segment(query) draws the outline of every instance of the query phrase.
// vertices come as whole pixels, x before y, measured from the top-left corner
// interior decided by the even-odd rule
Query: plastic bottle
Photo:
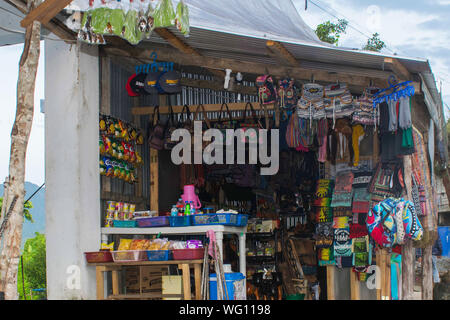
[[[190,214],[192,215],[196,214],[196,211],[193,201],[190,201]]]
[[[174,216],[178,216],[178,212],[179,213],[177,208],[176,205],[173,205],[173,206],[171,210],[171,216],[174,217]]]
[[[187,200],[186,202],[185,200],[185,210],[184,214],[185,216],[189,216],[190,214],[190,205]]]

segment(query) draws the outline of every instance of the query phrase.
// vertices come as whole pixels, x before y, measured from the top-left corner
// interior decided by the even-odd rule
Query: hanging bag
[[[201,138],[203,137],[203,133],[207,130],[211,128],[211,124],[206,112],[205,108],[203,104],[199,104],[195,112],[194,117],[194,121],[201,121],[202,123],[202,129]],[[202,145],[203,149],[211,143],[208,141],[203,141],[203,138],[202,140]],[[202,115],[203,119],[199,119],[200,112]],[[192,144],[194,143],[194,139],[192,139]],[[195,131],[194,134],[195,136]]]
[[[219,130],[222,132],[223,138],[223,145],[231,145],[232,141],[227,142],[226,139],[226,131],[227,129],[231,129],[235,130],[235,122],[233,121],[231,113],[227,104],[223,103],[219,112],[219,117],[217,122],[215,123],[214,128]],[[224,107],[226,108],[226,112],[228,115],[229,120],[227,121],[222,120],[222,115],[224,111]]]
[[[258,89],[258,94],[259,102],[264,105],[267,104],[271,104],[276,103],[277,99],[277,92],[276,92],[272,77],[269,75],[262,75],[264,76],[259,76],[256,80],[256,85]]]
[[[180,115],[181,119],[179,120],[180,126],[180,128],[183,128],[189,131],[192,136],[194,133],[193,122],[191,119],[191,113],[188,105],[184,105]],[[186,114],[186,118],[184,121],[183,117],[184,112]]]
[[[172,141],[171,136],[172,138],[172,133],[177,129],[179,128],[179,123],[178,118],[176,122],[175,120],[175,116],[173,112],[173,109],[171,105],[169,105],[169,111],[168,118],[166,126],[164,144],[164,149],[168,150],[172,150],[174,146],[179,142],[175,141]]]
[[[158,150],[163,150],[164,146],[165,129],[163,125],[160,123],[160,119],[159,106],[155,106],[153,114],[151,121],[149,125],[149,142],[150,148],[152,148]],[[155,122],[156,119],[156,124]]]

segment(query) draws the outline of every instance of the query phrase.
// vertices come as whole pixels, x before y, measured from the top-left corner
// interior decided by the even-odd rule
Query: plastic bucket
[[[228,300],[235,300],[235,290],[234,283],[245,279],[245,276],[241,273],[225,273],[225,278],[226,286],[228,293]],[[210,300],[217,300],[217,281],[216,274],[211,274],[210,277]],[[239,295],[241,296],[244,295],[245,297],[245,292],[241,292]],[[245,291],[245,287],[243,287],[244,291]]]

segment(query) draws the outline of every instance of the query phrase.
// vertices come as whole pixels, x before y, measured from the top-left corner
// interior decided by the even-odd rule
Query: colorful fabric
[[[317,207],[330,207],[332,198],[319,198],[315,200],[314,199],[313,205]]]
[[[334,251],[332,247],[328,248],[320,248],[318,252],[319,266],[321,266],[334,265],[335,263]]]
[[[402,270],[401,261],[401,255],[397,254],[392,254],[390,263],[391,267],[391,299],[394,300],[400,300],[400,289],[402,276],[401,274]]]
[[[359,188],[367,188],[371,180],[373,173],[372,171],[356,171],[358,172],[354,172],[354,176],[353,183],[352,185],[354,189]]]
[[[332,222],[333,220],[333,216],[332,209],[329,207],[317,207],[316,210],[316,222],[321,223],[328,222]]]
[[[333,245],[334,235],[334,230],[332,227],[332,223],[320,223],[316,225],[316,241],[315,243],[317,248],[328,248],[332,246]]]
[[[384,164],[379,163],[371,180],[368,186],[368,191],[372,194],[383,198],[399,196],[402,191],[402,186],[399,180],[399,176],[403,176],[402,171],[402,163]]]
[[[366,188],[356,188],[358,189],[354,189],[353,197],[352,212],[357,213],[361,212],[362,213],[368,212],[370,209],[370,204],[371,196],[369,192],[368,192]]]
[[[335,192],[332,199],[331,206],[332,208],[341,207],[350,207],[352,206],[353,192],[342,192],[344,193]]]
[[[416,147],[416,152],[412,156],[412,166],[417,178],[419,186],[419,192],[423,216],[424,215],[428,217],[423,220],[425,229],[432,225],[433,221],[436,221],[437,217],[437,212],[433,198],[432,199],[433,192],[431,184],[431,176],[429,168],[428,154],[423,137],[419,131],[413,126],[413,134],[414,144]]]
[[[333,229],[344,229],[349,228],[349,217],[345,216],[341,217],[334,217],[333,220],[333,226],[332,224]]]
[[[360,153],[359,150],[359,146],[361,142],[364,137],[365,132],[362,126],[358,124],[358,125],[353,126],[352,141],[353,148],[354,152],[354,159],[353,166],[356,167],[359,165],[359,157]]]
[[[352,239],[364,237],[368,235],[367,227],[365,225],[357,224],[353,224],[350,224],[350,238]]]
[[[343,228],[345,229],[335,229],[334,236],[334,244],[333,242],[334,253],[335,257],[342,256],[352,256],[352,241],[349,236],[349,232],[350,233],[348,228]]]
[[[327,198],[331,197],[334,183],[333,180],[325,179],[319,179],[317,185],[316,194],[315,194],[317,198]]]
[[[423,235],[423,229],[415,212],[414,206],[409,200],[389,198],[377,204],[368,214],[366,221],[369,233],[375,241],[381,246],[390,248],[395,245],[402,244],[405,237],[412,239],[416,241],[421,240]],[[401,212],[403,224],[399,223],[399,213]]]
[[[336,176],[335,187],[335,192],[341,193],[340,192],[346,193],[350,193],[352,191],[352,187],[354,178],[354,173],[352,172],[346,172],[344,173],[340,173]]]
[[[346,207],[335,207],[337,208],[333,208],[333,215],[335,218],[338,217],[352,217],[352,211],[350,208]]]
[[[351,256],[339,256],[335,257],[336,262],[336,266],[341,269],[344,268],[349,268],[353,267],[353,255]]]

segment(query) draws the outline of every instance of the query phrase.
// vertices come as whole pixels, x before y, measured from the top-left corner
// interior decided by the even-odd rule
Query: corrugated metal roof
[[[442,101],[429,63],[427,59],[388,55],[381,53],[371,52],[330,46],[326,44],[305,43],[288,40],[281,41],[289,52],[300,61],[302,68],[313,69],[335,72],[345,71],[357,75],[371,77],[378,77],[385,71],[389,71],[384,64],[384,59],[388,57],[397,59],[412,73],[421,75],[426,86],[432,97],[433,101],[429,102],[435,106],[427,106],[435,111],[429,113],[441,112]],[[224,58],[254,62],[265,64],[274,64],[278,63],[268,54],[266,43],[269,38],[261,38],[192,27],[189,37],[185,37],[174,28],[170,30],[188,45],[196,49],[204,55],[209,57]],[[149,42],[160,43],[167,43],[164,39],[160,38],[157,34],[153,34]]]

